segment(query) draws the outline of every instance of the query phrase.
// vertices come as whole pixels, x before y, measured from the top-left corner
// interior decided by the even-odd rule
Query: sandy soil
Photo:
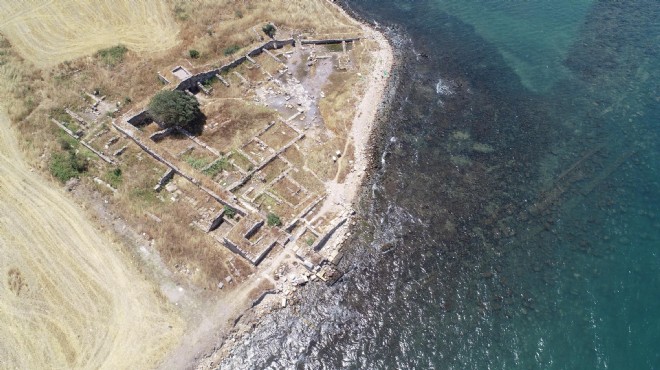
[[[81,0],[60,0],[56,1],[38,0],[2,0],[0,4],[0,31],[11,41],[13,46],[25,59],[29,60],[39,67],[48,67],[64,61],[95,53],[98,50],[122,43],[134,52],[167,50],[177,43],[178,26],[173,19],[167,4],[160,0],[102,0],[93,2]]]
[[[130,260],[122,254],[120,247],[112,243],[94,227],[79,208],[59,190],[32,172],[22,160],[14,134],[4,112],[0,112],[0,235],[0,336],[0,368],[36,369],[41,368],[153,368],[162,356],[175,342],[182,330],[182,322],[155,292],[155,287],[130,266]]]
[[[373,54],[374,63],[368,76],[364,76],[366,88],[362,99],[357,107],[344,152],[351,143],[355,146],[355,158],[353,166],[343,183],[339,183],[337,178],[325,183],[328,195],[319,214],[323,213],[337,205],[341,205],[348,213],[352,212],[354,203],[356,199],[369,164],[369,142],[378,110],[383,98],[391,71],[394,59],[392,48],[388,41],[383,34],[363,23],[354,20],[361,28],[366,38],[370,38],[376,41],[380,49]],[[326,248],[330,250],[338,248],[345,239],[350,221],[333,234]],[[339,8],[344,15],[352,19],[345,11],[332,2],[328,1],[332,6]]]

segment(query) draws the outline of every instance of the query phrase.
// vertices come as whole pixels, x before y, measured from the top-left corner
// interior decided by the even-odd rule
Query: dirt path
[[[211,306],[203,309],[198,309],[197,316],[189,326],[193,327],[185,333],[178,347],[168,355],[161,365],[160,369],[187,369],[213,367],[208,365],[218,360],[219,354],[215,352],[215,347],[222,343],[222,337],[231,329],[233,320],[250,307],[254,299],[252,295],[254,290],[260,287],[264,280],[274,284],[273,276],[275,271],[284,261],[295,259],[289,251],[285,250],[272,259],[266,259],[260,266],[259,272],[239,286],[234,288],[233,292],[211,304]]]
[[[112,243],[90,224],[81,210],[57,188],[30,171],[23,161],[5,112],[0,111],[0,323],[0,368],[153,368],[160,358],[174,343],[182,331],[182,322],[163,302],[155,292],[156,288],[130,266],[130,259],[123,255],[119,246]]]
[[[357,108],[353,119],[344,151],[347,151],[350,144],[354,144],[355,150],[353,168],[342,183],[338,183],[340,169],[333,180],[325,182],[327,196],[318,214],[322,214],[339,205],[346,209],[350,209],[355,201],[367,169],[369,158],[369,150],[368,146],[371,133],[374,127],[376,116],[384,95],[394,60],[392,47],[382,33],[363,23],[353,20],[353,22],[361,27],[365,38],[375,40],[380,47],[372,56],[374,61],[369,75],[365,76],[366,81],[364,95]],[[343,239],[348,227],[343,227],[336,232],[334,237],[335,243],[340,243]],[[351,17],[334,3],[328,2],[328,6],[336,6],[347,18]],[[345,158],[340,158],[341,165],[348,165]]]

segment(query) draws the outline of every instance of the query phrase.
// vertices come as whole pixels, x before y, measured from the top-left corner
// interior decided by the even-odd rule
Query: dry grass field
[[[58,190],[30,171],[22,157],[5,112],[0,112],[0,244],[0,351],[0,368],[36,369],[41,368],[152,368],[175,342],[182,329],[182,322],[167,306],[152,284],[146,281],[131,265],[128,258],[121,253],[121,249],[98,231],[78,208]]]
[[[0,32],[10,39],[14,48],[26,59],[32,61],[37,67],[49,67],[64,61],[95,53],[97,50],[118,44],[122,44],[137,52],[166,50],[176,45],[178,26],[174,20],[167,3],[159,0],[103,0],[99,1],[69,0],[48,1],[44,0],[2,0],[0,4]]]
[[[168,306],[153,284],[145,280],[119,246],[110,242],[63,193],[31,171],[24,161],[5,109],[0,114],[0,268],[0,368],[152,368],[176,342],[182,330],[183,322]],[[0,56],[0,99],[14,121],[24,120],[21,125],[42,126],[38,138],[51,132],[39,116],[30,114],[40,107],[45,109],[58,98],[49,94],[53,86],[37,68],[52,67],[63,61],[93,54],[99,49],[122,43],[134,51],[169,49],[177,43],[178,27],[167,4],[157,1],[102,1],[93,3],[85,1],[4,1],[0,3],[0,29],[3,52]]]

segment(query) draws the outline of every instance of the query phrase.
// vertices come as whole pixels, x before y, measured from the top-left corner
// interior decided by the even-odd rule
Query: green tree
[[[200,52],[194,49],[190,49],[189,52],[189,56],[194,59],[196,59],[200,57]]]
[[[202,116],[199,106],[199,102],[192,96],[177,90],[172,91],[168,90],[164,90],[157,93],[151,100],[148,106],[149,114],[159,123],[165,127],[182,126],[188,125]]]

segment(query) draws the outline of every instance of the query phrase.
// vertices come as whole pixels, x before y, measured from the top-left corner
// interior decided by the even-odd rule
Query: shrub
[[[116,188],[121,184],[122,180],[122,171],[120,168],[116,168],[113,170],[108,172],[106,178],[108,183],[114,188]]]
[[[273,38],[276,32],[276,28],[273,24],[269,23],[262,27],[262,31],[267,35],[272,38]]]
[[[158,122],[165,127],[184,126],[189,124],[201,117],[201,112],[199,106],[199,102],[192,96],[180,91],[175,91],[165,90],[157,93],[151,100],[148,106],[149,114]]]
[[[51,159],[49,168],[53,176],[63,183],[74,177],[78,177],[87,170],[87,166],[88,166],[86,158],[81,157],[71,150],[63,153],[54,153]]]
[[[112,47],[104,49],[99,50],[96,55],[98,56],[103,63],[111,67],[116,65],[122,62],[125,55],[128,50],[124,45],[119,44],[119,45]]]
[[[217,77],[214,76],[209,79],[205,80],[207,81],[202,82],[202,85],[206,87],[206,88],[210,88],[212,85],[218,81]]]
[[[194,59],[196,59],[200,57],[200,52],[194,49],[190,49],[189,52],[189,56]]]
[[[77,149],[79,145],[79,142],[75,139],[62,131],[61,130],[58,140],[59,146],[60,144],[60,149],[70,152],[75,152],[75,149]]]
[[[184,21],[188,19],[189,17],[186,10],[181,5],[177,5],[174,7],[174,11],[175,17],[179,20]]]
[[[228,217],[232,219],[235,217],[236,213],[235,209],[232,208],[232,207],[225,205],[224,208],[224,214]]]
[[[281,226],[282,224],[281,220],[279,216],[273,213],[269,213],[267,217],[267,222],[269,226]]]
[[[228,56],[233,54],[239,50],[240,50],[240,47],[237,45],[235,44],[225,48],[223,52],[225,56]]]

